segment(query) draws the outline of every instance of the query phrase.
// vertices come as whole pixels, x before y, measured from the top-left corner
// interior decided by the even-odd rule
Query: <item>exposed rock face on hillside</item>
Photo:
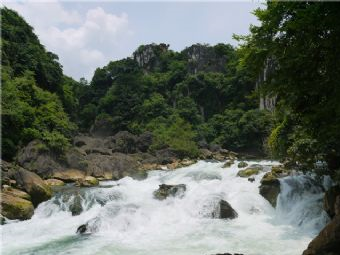
[[[175,151],[169,148],[161,149],[150,153],[149,148],[152,143],[152,134],[147,132],[137,136],[126,131],[122,131],[112,136],[102,136],[79,135],[73,138],[73,146],[66,151],[64,155],[58,155],[47,149],[41,141],[35,140],[31,142],[18,153],[18,164],[31,171],[36,173],[45,179],[55,178],[67,182],[75,182],[87,176],[92,176],[102,180],[119,179],[128,176],[139,178],[145,177],[147,170],[166,169],[174,169],[187,166],[194,164],[196,160],[180,158]],[[237,154],[216,146],[211,146],[211,148],[201,150],[201,159],[221,161],[231,159],[235,159]]]
[[[206,45],[198,44],[194,44],[181,52],[187,57],[188,61],[188,69],[190,73],[194,74],[198,72],[202,71],[225,72],[225,66],[227,62],[228,58],[225,54],[219,54],[216,48]]]
[[[138,48],[133,54],[134,59],[138,64],[141,67],[146,71],[147,71],[160,67],[160,62],[159,55],[164,52],[168,51],[169,45],[167,44],[162,43],[158,45],[156,44],[143,45]]]

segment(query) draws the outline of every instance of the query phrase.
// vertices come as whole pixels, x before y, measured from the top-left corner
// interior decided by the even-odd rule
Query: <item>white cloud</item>
[[[125,41],[129,39],[133,33],[129,28],[128,14],[124,13],[117,15],[105,12],[105,10],[100,7],[93,8],[82,14],[76,11],[68,10],[59,2],[55,1],[51,2],[34,2],[12,3],[4,4],[8,7],[17,10],[35,30],[41,41],[49,51],[56,53],[59,57],[60,61],[64,68],[64,73],[71,76],[76,79],[84,76],[88,79],[92,78],[93,73],[96,67],[103,66],[113,59],[117,59],[120,50]]]

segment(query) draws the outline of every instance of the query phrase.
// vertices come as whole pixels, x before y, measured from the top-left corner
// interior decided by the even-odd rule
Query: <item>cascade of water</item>
[[[305,176],[298,176],[281,179],[282,192],[279,197],[277,210],[273,209],[270,205],[258,192],[261,178],[271,166],[279,163],[267,161],[248,162],[248,164],[261,164],[265,170],[255,176],[255,182],[236,176],[239,169],[236,162],[229,168],[222,168],[223,163],[214,163],[201,161],[194,165],[174,171],[150,171],[146,180],[137,180],[127,177],[120,180],[101,183],[104,187],[80,189],[68,188],[57,194],[50,200],[40,204],[31,220],[7,224],[1,227],[3,234],[2,251],[4,255],[15,254],[110,254],[187,255],[214,254],[224,252],[243,253],[249,255],[296,255],[301,253],[325,221],[320,205],[323,189],[314,182],[312,178]],[[162,184],[186,184],[186,190],[183,197],[172,196],[162,200],[155,199],[153,193]],[[238,214],[238,218],[231,220],[216,219],[212,217],[217,204],[221,199],[228,201]],[[76,235],[77,228],[84,224],[88,224],[91,235]],[[77,213],[73,212],[76,207]]]

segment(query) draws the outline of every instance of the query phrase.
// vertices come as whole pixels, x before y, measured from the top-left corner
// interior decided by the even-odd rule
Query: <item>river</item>
[[[281,180],[281,192],[278,199],[278,205],[275,210],[259,193],[258,189],[262,175],[278,162],[266,161],[248,161],[248,164],[262,164],[265,170],[255,177],[255,182],[250,182],[245,178],[237,177],[237,162],[229,168],[222,168],[223,163],[201,161],[191,166],[173,171],[150,171],[147,178],[143,180],[135,180],[129,177],[114,181],[101,182],[101,187],[84,188],[77,192],[74,188],[69,188],[72,192],[59,192],[50,200],[40,204],[30,220],[19,222],[14,222],[1,226],[3,255],[27,254],[42,255],[66,254],[133,255],[205,255],[228,252],[249,255],[300,255],[311,240],[327,222],[327,217],[322,208],[323,189],[311,177],[302,175],[287,177]],[[187,189],[183,197],[170,197],[161,201],[154,198],[153,193],[161,183],[170,184],[186,184]],[[211,216],[213,209],[221,198],[228,201],[238,214],[238,218],[232,220],[214,219]],[[82,197],[81,202],[83,210],[79,215],[72,216],[70,208],[75,198],[74,193]],[[89,221],[93,233],[86,235],[76,235],[77,227]]]

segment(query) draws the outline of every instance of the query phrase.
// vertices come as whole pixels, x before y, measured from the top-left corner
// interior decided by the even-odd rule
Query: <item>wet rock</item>
[[[277,198],[280,192],[280,183],[279,178],[281,178],[285,177],[289,175],[289,171],[281,166],[273,166],[271,170],[271,171],[266,173],[261,180],[261,184],[259,188],[259,192],[275,209],[277,201]]]
[[[90,234],[98,231],[99,227],[100,227],[101,221],[98,217],[95,218],[90,220],[86,223],[79,226],[76,231],[77,234]]]
[[[85,173],[83,171],[76,169],[63,169],[65,170],[55,171],[53,174],[53,178],[61,180],[65,182],[74,182],[78,180],[82,179],[85,177]]]
[[[219,253],[217,254],[213,254],[216,255],[243,255],[245,254],[235,253],[231,254],[233,253]]]
[[[252,183],[253,181],[254,183],[255,179],[254,177],[250,177],[249,179],[248,177],[248,181]]]
[[[32,172],[26,170],[22,168],[18,168],[13,174],[15,179],[20,187],[28,193],[31,197],[32,202],[34,206],[37,206],[38,204],[51,198],[52,194],[52,192],[49,186],[45,184],[45,182],[36,174]]]
[[[64,186],[65,184],[62,180],[56,179],[49,179],[45,180],[45,182],[47,185],[52,187],[53,186]]]
[[[179,196],[179,197],[183,196],[185,191],[186,191],[186,185],[184,184],[173,185],[161,184],[160,186],[159,184],[159,189],[156,190],[153,194],[156,199],[163,200],[170,196]]]
[[[242,161],[238,163],[238,168],[243,168],[248,166],[248,164],[246,162]]]
[[[303,255],[339,255],[340,249],[340,215],[336,215],[331,222],[327,224],[323,230],[309,243],[308,247],[303,253]]]
[[[84,234],[87,230],[87,224],[82,224],[84,225],[80,225],[77,229],[76,233],[79,234]]]
[[[99,182],[97,178],[90,176],[85,176],[85,178],[77,180],[76,185],[78,186],[85,187],[89,187],[98,186],[99,184]]]
[[[339,194],[336,198],[335,204],[334,208],[335,206],[335,215],[340,215],[340,196]]]
[[[222,167],[223,168],[227,168],[231,167],[232,164],[234,164],[234,160],[227,160]]]
[[[331,187],[329,190],[328,189],[325,193],[323,201],[323,207],[324,209],[331,218],[333,218],[335,215],[335,205],[336,199],[339,195],[340,197],[340,187],[339,185]]]
[[[72,215],[72,216],[76,216],[81,214],[83,212],[82,199],[80,195],[76,195],[70,199],[72,200],[68,202],[70,203],[69,209]]]
[[[237,213],[231,206],[228,202],[224,200],[220,200],[218,204],[216,209],[214,210],[213,214],[213,218],[228,219],[233,219],[238,217],[238,215]]]
[[[259,174],[260,170],[261,172],[263,168],[262,166],[251,166],[247,168],[239,171],[237,174],[240,178],[241,177],[246,178],[252,176],[252,175],[256,175]]]
[[[30,219],[32,216],[34,212],[34,208],[32,202],[22,198],[15,196],[11,195],[13,194],[2,193],[1,198],[1,212],[3,216],[9,219],[16,219],[23,220]]]
[[[179,168],[186,167],[196,163],[198,161],[189,159],[184,159],[182,160],[177,160],[174,162],[170,164],[167,164],[167,168],[173,170]]]

